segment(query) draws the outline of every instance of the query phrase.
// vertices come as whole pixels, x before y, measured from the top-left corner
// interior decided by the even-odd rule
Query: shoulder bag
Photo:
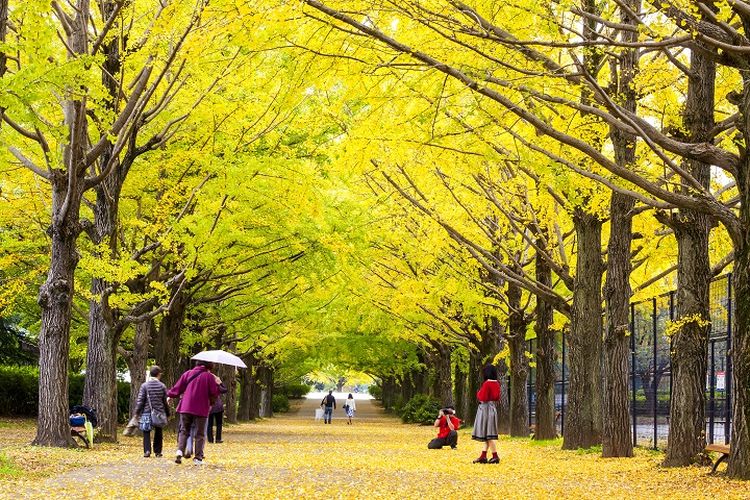
[[[150,400],[150,395],[147,387],[146,392],[150,408],[149,416],[150,414],[150,425],[154,427],[164,427],[167,423],[167,416],[164,411],[156,410],[153,406]]]

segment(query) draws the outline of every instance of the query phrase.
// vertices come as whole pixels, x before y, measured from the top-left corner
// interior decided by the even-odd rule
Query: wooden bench
[[[718,468],[719,464],[726,460],[729,456],[730,452],[730,445],[726,444],[710,444],[705,447],[706,452],[716,452],[722,454],[715,462],[710,473],[714,474]]]

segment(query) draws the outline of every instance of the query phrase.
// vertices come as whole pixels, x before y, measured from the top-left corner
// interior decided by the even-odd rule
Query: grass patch
[[[4,453],[0,452],[0,478],[9,477],[14,477],[18,475],[20,471],[13,463]]]
[[[576,453],[581,455],[596,454],[601,454],[602,452],[602,446],[600,445],[596,445],[588,448],[580,448],[576,450]]]
[[[563,440],[560,436],[560,438],[556,438],[547,440],[541,440],[529,439],[528,441],[530,446],[543,447],[552,446],[560,448],[562,447]]]

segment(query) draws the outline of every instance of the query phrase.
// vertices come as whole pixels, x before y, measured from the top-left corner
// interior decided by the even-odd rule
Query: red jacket
[[[440,417],[439,428],[437,438],[446,438],[451,431],[448,425],[446,415]],[[450,418],[455,430],[459,428],[462,421],[453,415],[451,415]]]
[[[216,382],[214,375],[207,371],[206,367],[202,366],[198,366],[184,373],[173,387],[167,392],[167,396],[171,398],[176,398],[182,396],[177,411],[181,413],[186,413],[201,417],[208,417],[211,404],[216,399],[219,394],[219,386]]]
[[[486,380],[481,387],[477,393],[477,398],[480,402],[499,401],[500,397],[500,383],[496,380]]]

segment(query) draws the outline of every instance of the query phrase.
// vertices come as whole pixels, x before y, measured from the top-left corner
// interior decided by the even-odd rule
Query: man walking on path
[[[214,375],[209,372],[210,363],[199,360],[196,367],[184,373],[173,387],[166,393],[169,398],[183,397],[179,405],[180,427],[175,463],[181,463],[190,430],[194,422],[196,426],[196,433],[194,445],[194,463],[203,464],[206,424],[208,415],[212,404],[219,395],[219,386]]]
[[[336,402],[335,398],[332,394],[333,390],[330,390],[327,396],[324,397],[320,405],[324,407],[324,424],[330,424],[331,422],[333,411],[336,407]]]

